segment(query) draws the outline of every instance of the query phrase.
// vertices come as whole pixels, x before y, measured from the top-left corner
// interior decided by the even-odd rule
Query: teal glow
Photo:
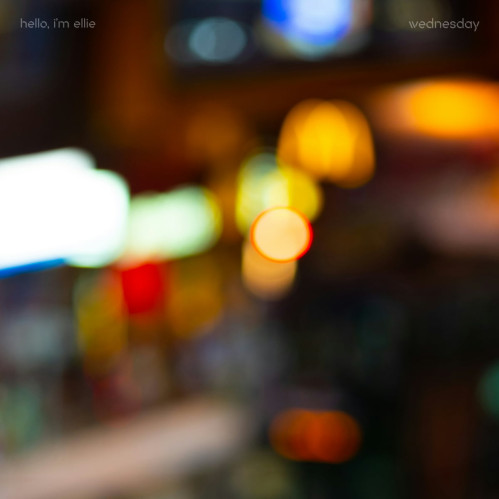
[[[478,389],[478,395],[481,406],[486,413],[495,418],[499,418],[499,361],[487,369],[481,378]]]

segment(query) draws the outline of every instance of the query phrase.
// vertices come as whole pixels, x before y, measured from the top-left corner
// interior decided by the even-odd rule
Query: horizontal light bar
[[[128,238],[123,260],[129,262],[159,259],[173,259],[182,258],[198,254],[211,248],[219,239],[222,229],[222,214],[216,197],[207,189],[195,186],[185,186],[163,194],[145,194],[134,198],[131,203],[128,232]]]
[[[0,273],[46,263],[65,261],[76,266],[100,266],[111,262],[122,252],[125,239],[129,200],[128,189],[124,180],[115,173],[95,170],[93,159],[85,152],[75,149],[64,149],[56,151],[30,155],[0,161]]]

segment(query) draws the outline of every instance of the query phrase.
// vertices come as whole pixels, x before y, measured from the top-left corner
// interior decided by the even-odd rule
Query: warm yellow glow
[[[254,295],[260,298],[268,300],[276,300],[282,298],[288,293],[292,286],[296,275],[297,265],[297,261],[285,262],[277,262],[266,259],[254,249],[250,242],[246,242],[243,247],[242,266],[242,275],[243,281],[247,289]]]
[[[423,135],[437,138],[457,140],[479,138],[499,138],[499,86],[492,83],[470,80],[446,80],[429,80],[384,91],[375,98],[373,108],[375,117],[381,128],[390,132]]]
[[[312,230],[309,222],[303,215],[292,209],[283,207],[281,208],[273,208],[262,213],[255,221],[251,229],[251,242],[255,249],[264,257],[274,261],[281,262],[296,260],[303,256],[309,250],[312,240]]]
[[[112,368],[127,347],[127,326],[125,318],[125,309],[121,285],[118,274],[111,271],[104,271],[103,273],[93,276],[83,276],[77,284],[75,298],[75,303],[78,331],[79,346],[82,353],[86,372],[90,375],[98,375]]]
[[[372,178],[375,160],[373,142],[369,126],[363,114],[352,104],[342,101],[331,101],[307,100],[296,106],[288,115],[283,125],[279,141],[278,156],[280,161],[305,170],[320,180],[328,180],[346,188],[360,187]]]
[[[224,298],[223,294],[222,277],[219,270],[222,265],[211,253],[176,262],[172,267],[172,277],[171,292],[167,306],[167,318],[171,331],[174,335],[185,339],[199,336],[205,333],[216,321],[222,310]]]
[[[323,196],[319,185],[307,173],[285,165],[278,166],[276,156],[270,153],[264,153],[253,156],[245,162],[239,175],[236,205],[236,217],[239,230],[246,235],[255,218],[262,212],[267,209],[280,206],[293,208],[304,214],[311,222],[320,214],[323,204]]]
[[[342,187],[351,188],[360,187],[372,179],[375,171],[375,156],[374,145],[370,127],[364,115],[359,109],[347,102],[337,102],[336,104],[344,116],[349,128],[352,140],[353,155],[351,167],[345,177],[336,179],[335,180],[333,172],[330,178]]]
[[[322,211],[323,205],[323,196],[322,191],[319,186],[307,173],[288,166],[280,166],[276,178],[276,186],[284,186],[285,196],[283,199],[274,198],[271,192],[271,201],[274,206],[286,206],[297,210],[304,214],[309,221],[314,221]]]
[[[308,116],[302,128],[298,144],[298,155],[302,164],[309,163],[312,168],[319,168],[325,177],[333,176],[334,178],[341,179],[348,175],[349,169],[353,162],[353,153],[354,143],[347,123],[339,110],[331,103],[322,103]]]
[[[278,149],[278,155],[279,159],[293,165],[301,167],[308,171],[316,177],[321,179],[327,176],[329,169],[327,162],[328,158],[320,158],[324,154],[322,141],[324,136],[320,133],[316,141],[317,151],[311,151],[312,157],[304,165],[302,162],[302,156],[305,150],[305,146],[310,144],[310,140],[314,140],[313,133],[315,127],[310,118],[314,115],[323,103],[322,101],[316,100],[308,100],[299,104],[292,109],[286,118],[281,131]]]

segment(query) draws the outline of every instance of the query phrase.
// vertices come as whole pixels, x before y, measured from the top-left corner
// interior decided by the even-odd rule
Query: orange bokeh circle
[[[307,218],[301,213],[293,208],[285,207],[275,207],[261,213],[253,222],[250,233],[250,240],[255,250],[268,260],[279,262],[289,262],[299,259],[307,253],[311,246],[313,238],[313,233],[311,225]]]

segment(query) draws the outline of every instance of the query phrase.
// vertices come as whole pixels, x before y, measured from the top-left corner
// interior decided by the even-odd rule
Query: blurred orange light
[[[486,86],[455,82],[441,82],[424,85],[416,89],[408,99],[408,107],[415,125],[424,133],[437,136],[463,138],[476,135],[492,133],[496,136],[499,132],[499,123],[497,119],[499,112],[499,93],[497,88],[491,88]]]
[[[270,439],[275,451],[286,458],[301,461],[336,463],[346,462],[354,457],[359,450],[362,438],[359,424],[349,415],[340,411],[321,412],[298,409],[291,409],[278,415],[273,422],[270,429]]]
[[[495,84],[484,81],[443,79],[441,80],[430,80],[386,90],[377,95],[373,103],[374,116],[381,128],[389,132],[422,135],[443,139],[463,140],[484,137],[499,139],[499,122],[497,118],[499,111],[499,87]]]
[[[309,457],[304,455],[307,453],[304,437],[308,426],[313,417],[311,412],[305,410],[293,409],[284,412],[278,415],[273,422],[270,429],[270,438],[272,446],[276,452],[286,458],[296,460],[303,460]]]
[[[373,177],[375,160],[372,136],[366,119],[359,109],[345,101],[332,101],[308,100],[299,104],[288,114],[282,128],[279,142],[278,155],[280,161],[305,170],[320,180],[328,180],[346,188],[356,188],[366,183]]]
[[[251,242],[254,247],[261,255],[270,260],[278,262],[288,262],[296,260],[305,255],[311,246],[313,235],[310,223],[305,216],[297,211],[290,208],[280,207],[276,207],[263,212],[256,218],[251,228],[250,236]]]

